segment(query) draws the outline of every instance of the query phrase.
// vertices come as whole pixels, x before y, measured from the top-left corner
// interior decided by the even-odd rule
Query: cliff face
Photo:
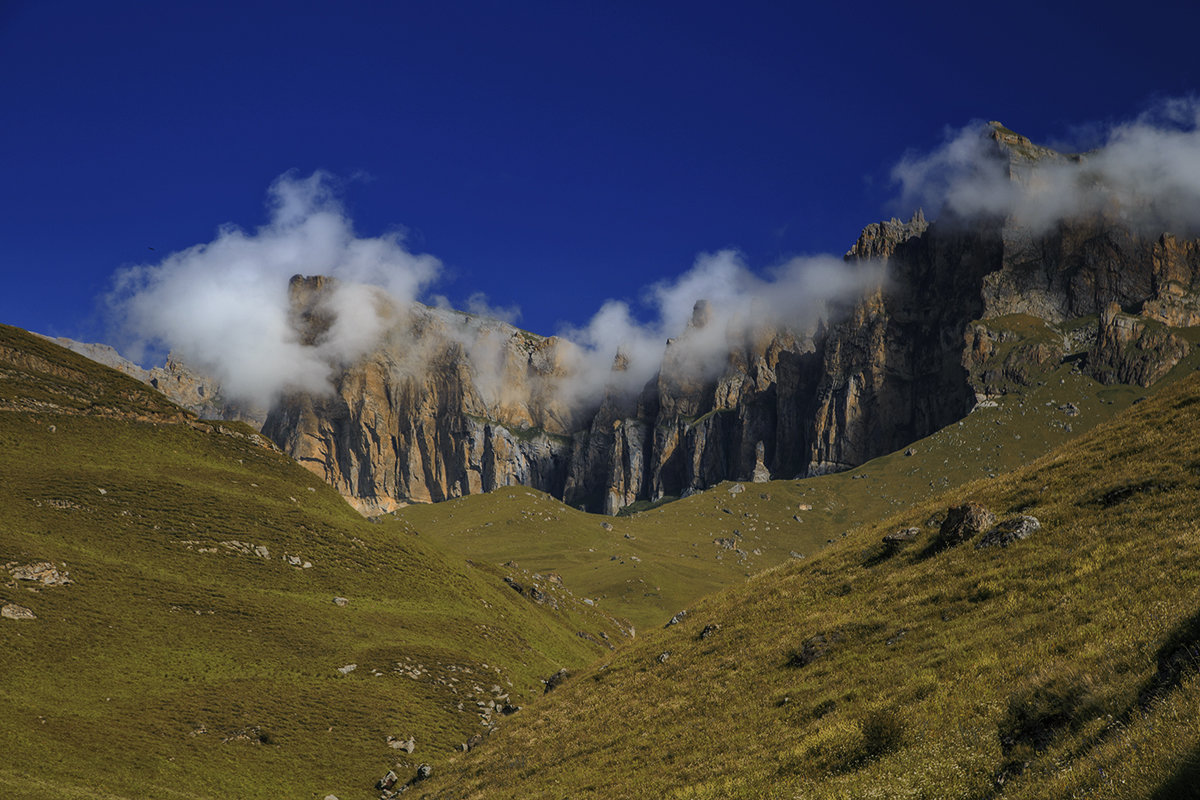
[[[301,463],[331,483],[365,513],[387,512],[409,501],[434,502],[509,485],[528,485],[562,497],[575,418],[546,391],[546,382],[562,370],[560,342],[528,334],[504,323],[416,305],[400,314],[387,342],[336,376],[333,393],[327,397],[304,394],[284,398],[269,414],[262,431]],[[316,342],[329,322],[321,314],[321,301],[328,286],[322,279],[295,277],[290,287],[301,340]],[[483,375],[475,365],[489,364],[494,368]],[[481,354],[468,359],[468,349]]]
[[[533,486],[589,510],[612,514],[634,502],[688,494],[728,479],[788,478],[845,469],[903,446],[963,417],[980,398],[1029,385],[1070,356],[1101,380],[1150,384],[1187,354],[1189,344],[1168,327],[1200,325],[1200,242],[1129,228],[1115,214],[1067,221],[1036,231],[1006,218],[926,221],[920,211],[912,220],[869,224],[845,258],[845,270],[875,269],[882,261],[884,280],[861,297],[827,309],[822,321],[813,327],[772,326],[732,340],[719,369],[697,370],[688,357],[690,340],[710,324],[707,304],[698,302],[689,328],[668,343],[659,373],[636,397],[610,392],[589,407],[567,406],[554,387],[571,370],[570,343],[526,333],[506,324],[418,306],[399,316],[393,339],[339,374],[332,397],[292,396],[272,410],[263,432],[370,514],[410,501],[434,501],[516,484]],[[990,141],[1012,181],[1032,181],[1041,162],[1072,160],[993,124]],[[320,280],[295,278],[292,287],[297,324],[313,342],[321,335]]]

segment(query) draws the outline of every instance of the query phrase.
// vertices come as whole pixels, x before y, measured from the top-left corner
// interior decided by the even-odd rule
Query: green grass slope
[[[543,691],[541,680],[559,669],[589,663],[624,637],[624,626],[549,582],[537,596],[512,591],[499,568],[448,557],[404,525],[380,526],[362,519],[333,490],[269,446],[245,425],[200,423],[135,381],[17,329],[0,326],[0,607],[0,798],[323,798],[331,792],[344,800],[379,796],[371,785],[391,767],[406,781],[421,762],[439,766],[462,742],[489,729],[505,700],[519,706]],[[413,753],[393,746],[414,737]]]
[[[728,482],[703,493],[631,515],[612,518],[586,514],[532,489],[515,487],[432,505],[411,505],[395,515],[429,538],[466,558],[499,564],[512,561],[534,573],[558,572],[574,593],[594,599],[597,606],[646,628],[660,625],[684,606],[717,589],[746,580],[750,575],[800,556],[810,557],[853,527],[939,495],[966,482],[1011,471],[1073,439],[1200,365],[1200,348],[1153,390],[1100,384],[1064,363],[1038,384],[979,406],[966,418],[900,451],[874,460],[851,471],[802,480],[777,480],[762,484]]]
[[[648,631],[608,661],[577,674],[428,783],[419,796],[443,798],[1020,798],[1186,798],[1200,796],[1200,580],[1200,378],[1194,373],[1025,467],[970,482],[851,530],[813,557],[785,564],[692,605],[681,623]],[[1042,529],[1005,547],[976,548],[981,538],[939,549],[937,525],[947,508],[969,500],[984,504],[1000,518],[1036,515]],[[882,545],[882,536],[912,526],[917,538],[892,550]]]

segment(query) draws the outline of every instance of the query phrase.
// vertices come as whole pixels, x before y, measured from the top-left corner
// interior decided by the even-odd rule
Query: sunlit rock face
[[[1200,324],[1200,244],[1179,234],[1128,223],[1122,209],[1113,207],[1036,229],[1011,217],[892,220],[867,226],[845,257],[846,270],[882,269],[884,279],[857,297],[828,306],[817,323],[777,324],[731,334],[723,362],[699,370],[688,355],[691,338],[713,333],[707,303],[698,302],[687,328],[666,344],[659,373],[636,393],[612,388],[581,399],[561,387],[577,377],[571,343],[522,331],[506,323],[416,304],[397,310],[382,345],[351,364],[337,366],[330,395],[290,395],[272,409],[263,430],[282,448],[336,487],[365,513],[379,513],[409,502],[432,502],[512,485],[532,486],[591,511],[612,514],[637,501],[690,494],[725,480],[781,479],[843,470],[899,448],[963,417],[979,399],[1035,380],[1071,354],[1081,354],[1083,368],[1102,380],[1149,384],[1187,355],[1188,343],[1167,328]],[[1036,183],[1042,165],[1082,158],[1057,154],[993,123],[986,136],[1012,182]],[[326,282],[297,276],[291,286],[298,336],[316,344],[328,322],[320,305]],[[1009,347],[1015,318],[1034,321],[1053,334]],[[1086,342],[1070,341],[1057,324],[1083,319]],[[618,353],[612,374],[625,368]]]

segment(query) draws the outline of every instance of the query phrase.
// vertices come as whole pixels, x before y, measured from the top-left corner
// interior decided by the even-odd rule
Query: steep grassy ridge
[[[371,784],[394,765],[404,782],[422,761],[437,765],[462,742],[488,728],[481,711],[505,695],[517,706],[542,690],[541,678],[591,661],[623,637],[623,626],[550,584],[537,602],[504,584],[498,568],[447,559],[410,530],[371,524],[355,513],[332,489],[268,446],[248,426],[199,423],[131,379],[15,329],[0,327],[0,604],[8,611],[0,623],[0,791],[4,798],[321,798],[332,792],[344,800],[377,796]],[[50,583],[18,578],[46,561],[55,572],[38,568]],[[389,746],[388,738],[416,740],[413,753]]]
[[[445,798],[864,798],[1195,798],[1200,780],[1200,564],[1200,379],[1195,373],[1022,469],[975,481],[852,530],[813,558],[792,562],[695,604],[681,623],[647,632],[610,660],[574,677],[425,786],[423,796]],[[937,525],[947,508],[969,500],[984,504],[1002,519],[1034,514],[1042,529],[1005,547],[977,548],[980,537],[940,550]],[[880,542],[885,533],[917,527],[916,539],[892,551]]]

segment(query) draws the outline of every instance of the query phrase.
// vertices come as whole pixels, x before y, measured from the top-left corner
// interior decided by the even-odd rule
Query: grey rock
[[[32,610],[20,605],[12,603],[8,603],[0,607],[0,618],[16,620],[28,620],[37,619]]]
[[[997,546],[1006,547],[1013,542],[1025,539],[1041,528],[1039,520],[1035,517],[1027,515],[1022,515],[1002,522],[989,530],[976,545],[977,549]]]
[[[945,520],[941,523],[938,536],[939,547],[951,547],[962,543],[986,530],[995,523],[995,515],[985,507],[975,502],[969,502],[960,506],[948,509]]]
[[[548,678],[543,680],[545,687],[544,692],[548,693],[564,683],[570,677],[570,673],[565,668],[560,670]]]
[[[907,527],[885,535],[882,539],[883,543],[893,548],[897,548],[902,545],[912,541],[920,535],[920,529],[915,527]]]
[[[677,613],[668,621],[664,627],[668,627],[681,623],[688,613],[689,612],[685,609]]]
[[[49,560],[22,565],[10,566],[10,573],[14,579],[36,582],[46,586],[65,585],[73,582],[66,571],[60,572]]]
[[[343,607],[348,606],[350,602],[347,598],[339,596],[335,596],[332,601],[336,606]]]
[[[379,779],[375,785],[375,788],[386,791],[392,789],[396,785],[399,780],[399,776],[393,771],[389,770],[383,777]]]

